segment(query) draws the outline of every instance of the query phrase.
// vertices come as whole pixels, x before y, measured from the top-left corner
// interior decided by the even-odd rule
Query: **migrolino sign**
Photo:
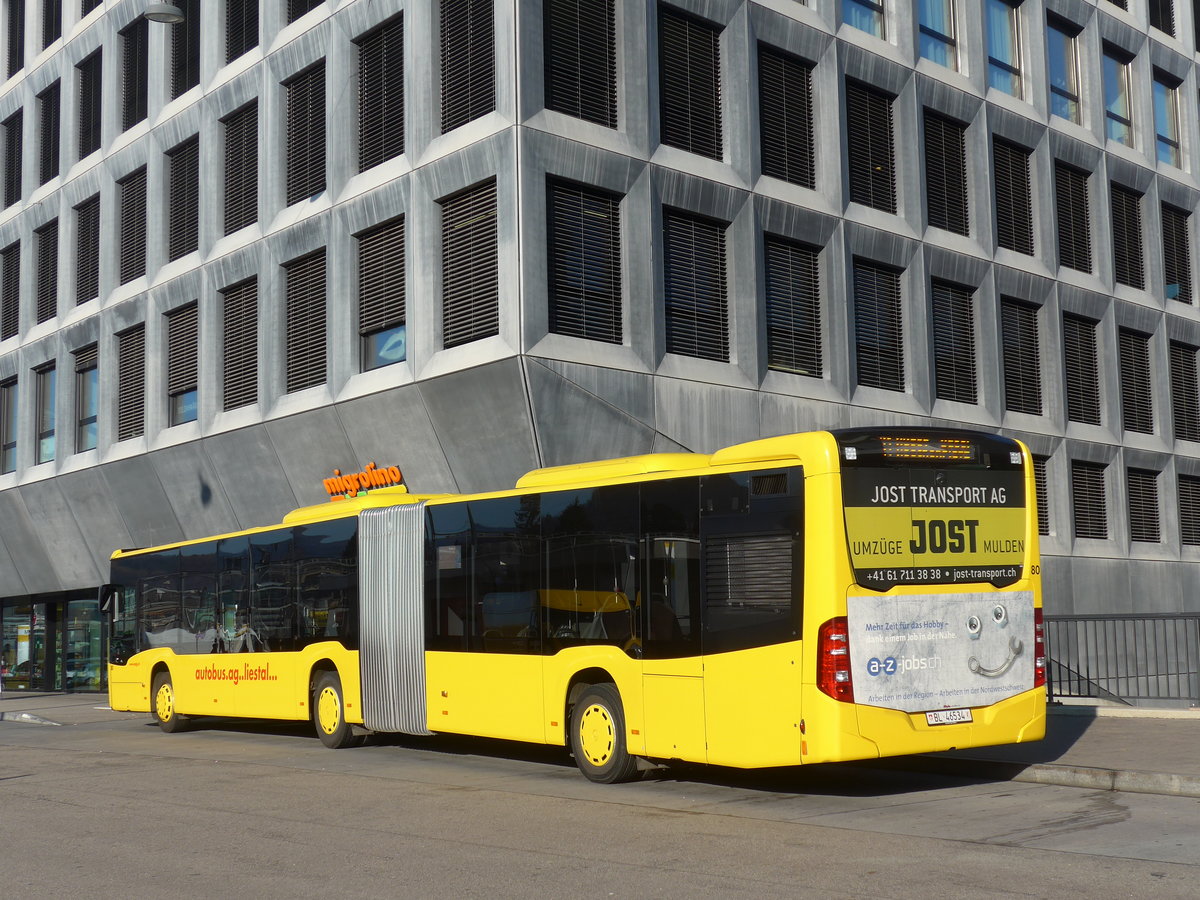
[[[324,479],[324,486],[333,501],[352,497],[375,488],[403,486],[404,482],[401,470],[397,466],[379,467],[372,461],[367,464],[362,471],[343,474],[340,469],[333,469],[333,477]]]

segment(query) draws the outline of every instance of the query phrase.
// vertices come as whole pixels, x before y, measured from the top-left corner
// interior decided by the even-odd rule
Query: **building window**
[[[957,69],[957,52],[955,34],[954,4],[952,0],[920,0],[919,9],[919,48],[920,56],[938,64],[953,69]]]
[[[98,443],[98,416],[99,400],[98,377],[98,349],[95,343],[75,352],[75,390],[76,420],[75,453],[97,448]]]
[[[62,36],[62,0],[42,0],[42,46],[44,49]]]
[[[497,196],[495,180],[491,180],[439,201],[442,210],[443,346],[449,348],[498,334],[499,316]]]
[[[18,390],[18,383],[16,378],[0,383],[0,474],[9,474],[16,470]]]
[[[325,65],[324,60],[285,82],[287,101],[286,164],[286,203],[290,205],[313,197],[326,189]]]
[[[170,426],[197,420],[197,395],[199,335],[198,305],[193,303],[167,314],[167,344],[168,366],[167,386]]]
[[[1200,442],[1200,385],[1197,378],[1197,358],[1198,348],[1172,340],[1169,351],[1170,383],[1175,439]]]
[[[1105,473],[1106,465],[1074,460],[1071,463],[1071,484],[1075,533],[1077,538],[1108,539],[1106,510],[1105,483]]]
[[[812,67],[796,58],[758,43],[759,78],[759,106],[762,173],[811,189],[815,187],[811,79]]]
[[[121,441],[142,435],[144,430],[145,346],[145,324],[140,324],[118,335],[118,403],[117,440]]]
[[[1096,345],[1096,321],[1069,314],[1063,314],[1063,328],[1067,413],[1069,421],[1101,425]]]
[[[936,280],[931,283],[935,398],[973,404],[977,402],[975,327],[972,290],[966,287]]]
[[[58,220],[54,219],[35,230],[34,235],[36,258],[36,314],[38,324],[47,321],[57,315],[58,287]]]
[[[925,172],[929,225],[964,235],[969,235],[968,194],[966,176],[965,125],[926,110],[924,116]]]
[[[147,201],[146,170],[144,166],[117,182],[120,201],[120,257],[119,261],[120,283],[124,284],[146,274],[146,229]]]
[[[1167,76],[1162,73],[1156,73],[1153,83],[1153,91],[1157,154],[1158,161],[1177,167],[1181,166],[1181,155],[1176,83],[1168,80]]]
[[[848,159],[850,200],[891,213],[896,213],[893,131],[892,126],[892,98],[858,83],[846,81]]]
[[[122,130],[127,130],[147,117],[148,78],[148,20],[139,15],[133,22],[119,33],[122,47]]]
[[[1156,543],[1160,541],[1160,528],[1158,502],[1158,472],[1128,468],[1127,473],[1127,494],[1129,510],[1130,536],[1132,541]]]
[[[617,127],[617,113],[614,0],[545,0],[543,5],[544,77],[546,108],[612,128]]]
[[[250,278],[221,290],[223,302],[222,323],[223,357],[223,410],[231,410],[257,402],[258,362],[257,338],[259,321],[257,279]]]
[[[1055,165],[1055,193],[1057,220],[1057,233],[1060,265],[1090,273],[1092,268],[1087,174],[1056,160]]]
[[[1178,507],[1180,515],[1181,537],[1182,544],[1191,546],[1200,545],[1200,477],[1179,474],[1178,479]]]
[[[1144,288],[1142,233],[1140,215],[1141,195],[1111,182],[1110,189],[1113,233],[1114,277],[1117,282],[1139,289]]]
[[[170,29],[171,55],[171,99],[177,98],[200,83],[200,54],[201,20],[200,0],[173,0],[180,8],[184,16],[183,22],[173,25]]]
[[[40,155],[39,184],[44,184],[59,175],[60,141],[60,117],[61,113],[60,94],[60,82],[56,81],[37,96],[40,126]]]
[[[878,0],[843,0],[843,14],[845,23],[882,39],[885,37],[885,12],[883,3]]]
[[[226,63],[232,62],[258,45],[259,18],[258,13],[258,0],[226,0],[225,8],[226,38]]]
[[[1038,534],[1047,535],[1051,534],[1049,512],[1047,474],[1046,470],[1048,457],[1034,455],[1033,461],[1036,501],[1038,521]]]
[[[168,152],[169,183],[168,236],[168,254],[170,260],[174,260],[198,249],[199,209],[199,139],[197,135],[182,143]]]
[[[495,110],[494,16],[493,0],[441,0],[440,11],[441,130],[443,134]]]
[[[677,210],[663,209],[664,246],[664,297],[667,352],[688,356],[725,362],[729,356],[725,232],[727,224]]]
[[[294,22],[319,6],[324,0],[287,0],[287,19],[288,23]]]
[[[257,101],[253,101],[221,120],[224,127],[225,146],[224,151],[224,233],[228,235],[257,221],[258,155],[257,150],[258,130]]]
[[[100,148],[102,137],[102,52],[98,49],[77,66],[79,94],[79,158],[82,159]]]
[[[986,0],[986,18],[989,86],[1015,97],[1021,97],[1021,75],[1019,49],[1019,11],[1020,0],[1013,2],[1006,0]]]
[[[620,196],[560,181],[551,181],[548,186],[550,275],[549,280],[550,332],[584,339],[615,343],[622,342],[622,290],[620,239]]]
[[[1149,345],[1149,336],[1126,329],[1119,329],[1119,363],[1121,390],[1122,416],[1125,430],[1149,434],[1153,432],[1153,413]]]
[[[327,376],[326,339],[326,250],[322,249],[284,264],[286,313],[286,391],[289,393],[324,384]]]
[[[781,238],[768,236],[764,239],[766,317],[767,323],[767,364],[769,369],[818,378],[823,377],[822,324],[820,294],[818,250]]]
[[[36,370],[36,400],[37,430],[36,463],[40,464],[52,461],[55,457],[55,416],[56,394],[56,368],[52,363]]]
[[[1132,125],[1128,68],[1128,57],[1116,49],[1106,45],[1103,55],[1103,81],[1107,138],[1129,146],[1133,145]]]
[[[19,109],[2,123],[4,134],[4,204],[6,208],[18,202],[22,195],[23,110]]]
[[[1080,122],[1080,105],[1076,48],[1076,36],[1078,32],[1061,20],[1050,17],[1047,24],[1047,43],[1050,89],[1051,113],[1075,123]]]
[[[719,38],[720,29],[709,23],[682,14],[660,4],[659,23],[660,139],[661,143],[720,160],[723,155]]]
[[[81,19],[86,18],[91,11],[97,8],[101,5],[102,0],[81,0]]]
[[[853,273],[855,341],[857,384],[897,391],[905,390],[904,341],[900,297],[900,272],[856,259]]]
[[[403,16],[398,16],[358,39],[359,65],[358,97],[359,101],[359,172],[364,171],[403,153],[405,145],[404,119],[405,107],[404,89]]]
[[[1039,311],[1037,307],[1006,297],[1001,297],[1001,331],[1005,410],[1039,416],[1043,413],[1042,401],[1040,359]]]
[[[100,212],[100,198],[98,193],[75,207],[76,217],[76,305],[99,296]]]
[[[8,65],[7,70],[8,77],[15,75],[24,66],[25,20],[25,0],[9,0],[8,5],[7,54]]]
[[[362,370],[368,370],[403,361],[406,357],[406,274],[405,219],[400,217],[357,235],[359,258],[359,330],[362,352]]]
[[[17,335],[19,328],[20,296],[20,245],[19,240],[0,251],[0,341]]]
[[[1161,209],[1163,238],[1165,297],[1190,305],[1192,301],[1192,288],[1190,280],[1189,213],[1164,204]]]
[[[1148,8],[1150,25],[1170,36],[1175,37],[1175,25],[1173,5],[1173,0],[1148,0]]]

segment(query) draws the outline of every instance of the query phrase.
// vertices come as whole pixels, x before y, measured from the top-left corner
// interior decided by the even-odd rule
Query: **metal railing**
[[[1128,703],[1139,701],[1174,701],[1200,706],[1200,614],[1075,615],[1045,616],[1048,659],[1048,684],[1050,697],[1085,697]]]

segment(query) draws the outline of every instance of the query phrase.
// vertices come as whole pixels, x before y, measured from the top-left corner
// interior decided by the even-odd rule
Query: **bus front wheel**
[[[316,680],[313,698],[313,716],[317,734],[324,745],[332,749],[338,749],[350,746],[355,742],[353,732],[345,717],[345,708],[340,678],[336,672],[322,671]]]
[[[584,776],[593,782],[611,784],[632,780],[637,775],[637,760],[628,753],[626,745],[626,729],[620,696],[615,686],[610,684],[599,684],[588,687],[573,708],[571,720],[571,747],[576,763]]]
[[[165,671],[160,671],[153,678],[152,702],[151,704],[152,714],[162,730],[167,733],[174,733],[181,730],[183,726],[182,719],[177,710],[176,699],[170,674]]]

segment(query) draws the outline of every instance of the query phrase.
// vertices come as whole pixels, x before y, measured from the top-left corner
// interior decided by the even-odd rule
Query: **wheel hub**
[[[605,764],[612,754],[615,742],[615,734],[612,717],[606,708],[598,704],[593,704],[584,710],[580,722],[580,744],[584,755],[592,765],[601,766]]]

